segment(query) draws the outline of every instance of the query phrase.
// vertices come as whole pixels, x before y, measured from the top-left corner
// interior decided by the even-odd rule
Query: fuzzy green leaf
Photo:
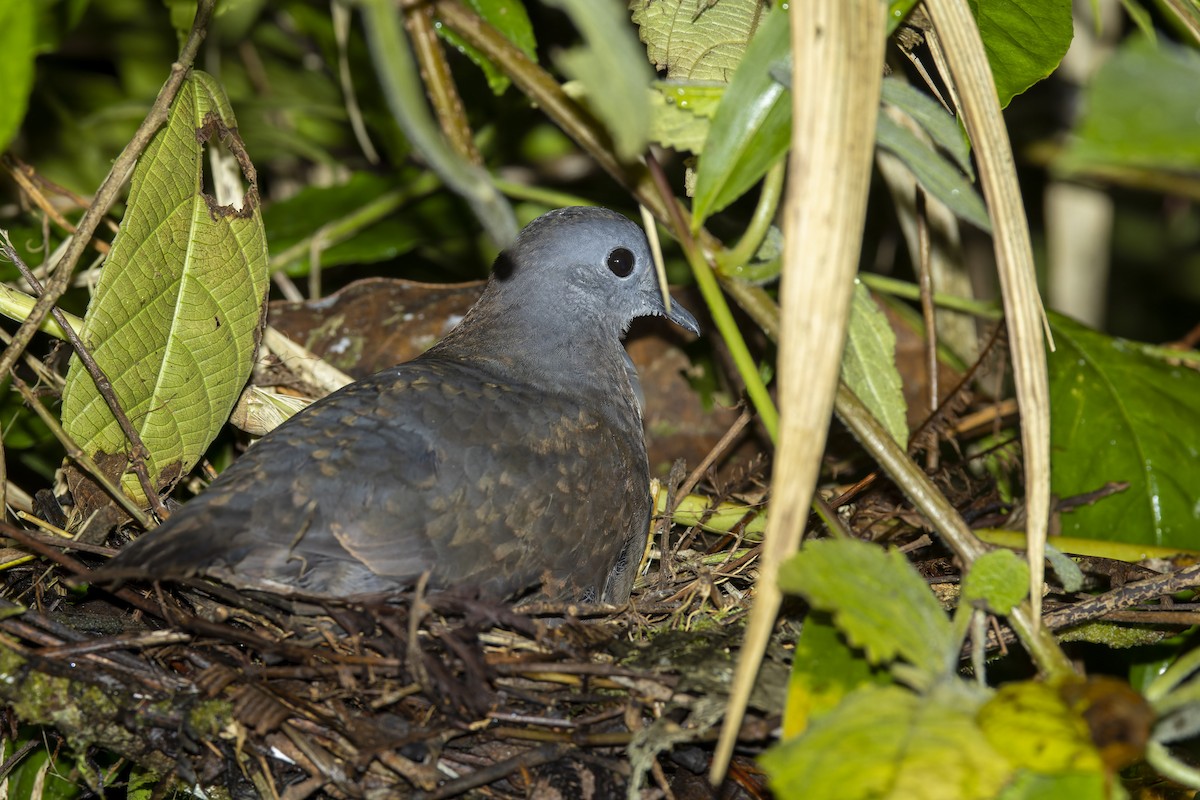
[[[887,664],[900,656],[909,665],[891,664],[895,677],[917,688],[927,688],[953,668],[960,647],[945,613],[923,579],[912,568],[902,554],[856,540],[819,540],[806,543],[800,552],[780,567],[779,586],[786,592],[802,595],[813,607],[831,613],[838,627],[852,644],[865,652],[873,664]]]
[[[816,720],[805,734],[776,745],[760,758],[776,798],[838,798],[842,800],[981,800],[993,798],[1013,774],[1012,766],[990,745],[974,720],[981,697],[970,692],[964,683],[958,682],[945,690],[922,697],[898,687],[865,687],[851,694],[836,710]]]
[[[650,94],[652,116],[651,120],[650,137],[652,141],[667,147],[699,154],[702,150],[709,131],[711,120],[719,106],[725,88],[723,84],[701,84],[673,81],[658,81],[654,86]]]
[[[790,737],[802,733],[813,720],[833,710],[849,693],[865,684],[885,684],[891,682],[887,672],[873,669],[862,653],[850,647],[826,614],[818,612],[807,615],[797,643],[789,679],[787,700],[784,717],[784,737]]]
[[[128,206],[85,319],[82,339],[112,382],[117,398],[150,451],[149,471],[156,485],[165,485],[194,466],[225,421],[249,375],[258,341],[268,283],[266,242],[253,180],[238,212],[203,194],[202,173],[206,144],[219,138],[236,145],[236,122],[221,87],[205,73],[192,72],[172,106],[167,124],[158,132],[134,170]],[[63,395],[62,414],[66,430],[88,454],[128,452],[129,444],[78,358],[72,358]],[[133,475],[125,475],[124,487],[132,497],[143,497]]]
[[[856,281],[847,339],[842,358],[842,376],[849,387],[866,405],[903,449],[907,447],[909,433],[901,378],[895,362],[895,335],[885,315],[875,302],[866,286]]]
[[[1105,336],[1059,315],[1050,315],[1057,350],[1048,356],[1051,395],[1052,443],[1055,459],[1051,485],[1056,496],[1067,498],[1096,490],[1110,482],[1128,482],[1129,488],[1061,515],[1061,534],[1066,536],[1178,547],[1194,547],[1200,515],[1200,372],[1152,357],[1130,342]]]
[[[672,80],[682,80],[728,82],[742,60],[747,44],[754,35],[770,4],[769,0],[723,0],[715,3],[690,0],[630,0],[629,6],[650,60]]]
[[[1029,569],[1027,563],[1009,550],[999,549],[984,554],[974,561],[963,581],[962,600],[969,603],[981,602],[991,613],[1006,615],[1027,596],[1029,584]]]

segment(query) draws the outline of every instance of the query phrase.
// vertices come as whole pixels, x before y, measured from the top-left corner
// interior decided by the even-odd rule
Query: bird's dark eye
[[[635,262],[635,258],[632,252],[628,248],[618,247],[609,253],[607,260],[607,265],[610,270],[619,277],[627,277],[633,270]]]

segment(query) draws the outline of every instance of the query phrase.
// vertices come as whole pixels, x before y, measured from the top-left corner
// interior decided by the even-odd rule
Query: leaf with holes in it
[[[157,489],[169,485],[197,462],[226,420],[249,375],[260,336],[268,283],[266,238],[261,220],[255,172],[236,133],[236,122],[223,91],[211,76],[193,71],[173,103],[166,125],[159,130],[134,170],[127,209],[85,318],[81,339],[111,381],[116,398],[149,451],[147,468]],[[131,446],[77,355],[71,361],[63,394],[62,417],[67,432],[88,455],[128,454]],[[222,205],[203,190],[203,159],[218,140],[234,155],[249,186],[238,207]],[[131,472],[122,478],[123,490],[138,500],[146,499]]]

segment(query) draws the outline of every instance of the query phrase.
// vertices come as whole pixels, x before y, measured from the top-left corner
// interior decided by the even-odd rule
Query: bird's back
[[[487,365],[430,354],[354,383],[311,406],[255,445],[206,490],[155,531],[127,547],[107,571],[113,576],[174,577],[205,571],[237,585],[337,597],[407,587],[428,570],[432,586],[473,585],[494,597],[513,596],[544,583],[545,595],[565,599],[623,601],[627,597],[649,519],[648,472],[640,418],[629,400],[533,387],[492,373]]]

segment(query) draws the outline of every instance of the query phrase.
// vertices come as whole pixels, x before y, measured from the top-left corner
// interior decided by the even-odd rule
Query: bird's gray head
[[[485,300],[520,309],[517,314],[536,314],[546,330],[573,328],[614,340],[624,334],[633,319],[644,316],[664,316],[696,335],[700,329],[691,314],[674,302],[668,312],[664,304],[648,242],[642,229],[625,217],[607,209],[590,207],[568,207],[547,213],[529,224],[506,251],[497,258]]]

